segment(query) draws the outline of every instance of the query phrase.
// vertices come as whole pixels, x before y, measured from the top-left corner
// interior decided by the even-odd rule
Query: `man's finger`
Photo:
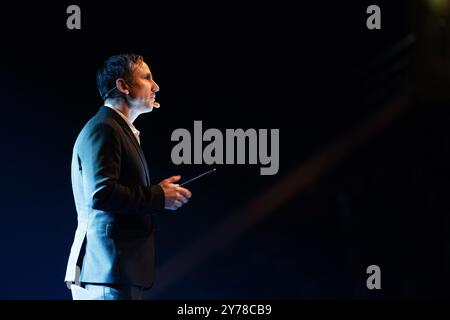
[[[181,192],[184,196],[188,198],[192,197],[192,193],[187,189],[182,187],[178,187],[180,188],[177,188],[177,191]]]
[[[179,175],[175,176],[172,176],[166,179],[165,181],[168,183],[172,183],[181,179],[181,176]]]
[[[175,200],[174,203],[175,208],[179,208],[183,205],[181,201],[179,200]]]
[[[189,201],[183,194],[179,193],[177,195],[177,200],[181,201],[184,204],[188,202]]]

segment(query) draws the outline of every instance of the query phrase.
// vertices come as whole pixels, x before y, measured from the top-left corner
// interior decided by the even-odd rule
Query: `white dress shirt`
[[[116,109],[111,106],[107,105],[106,106],[110,108],[119,114],[126,122],[130,128],[137,140],[140,145],[140,139],[139,134],[140,136],[140,131],[136,129],[136,128],[127,118],[123,113]]]

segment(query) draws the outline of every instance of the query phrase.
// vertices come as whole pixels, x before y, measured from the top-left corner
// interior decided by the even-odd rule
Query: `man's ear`
[[[116,81],[116,84],[118,91],[127,95],[129,94],[129,87],[124,79],[120,78],[119,77]]]

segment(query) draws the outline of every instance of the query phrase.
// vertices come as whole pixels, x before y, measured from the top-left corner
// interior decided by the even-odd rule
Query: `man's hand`
[[[179,186],[179,184],[174,184],[174,182],[180,180],[181,176],[177,176],[173,176],[166,179],[160,182],[159,184],[162,188],[164,192],[165,198],[165,209],[176,210],[189,201],[189,199],[193,194],[187,189]]]

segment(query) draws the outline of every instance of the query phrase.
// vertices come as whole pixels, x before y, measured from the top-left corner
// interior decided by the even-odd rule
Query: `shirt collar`
[[[139,142],[139,136],[140,132],[128,119],[122,112],[117,109],[116,109],[109,105],[105,105],[108,107],[113,110],[121,116],[126,122],[138,140]]]

